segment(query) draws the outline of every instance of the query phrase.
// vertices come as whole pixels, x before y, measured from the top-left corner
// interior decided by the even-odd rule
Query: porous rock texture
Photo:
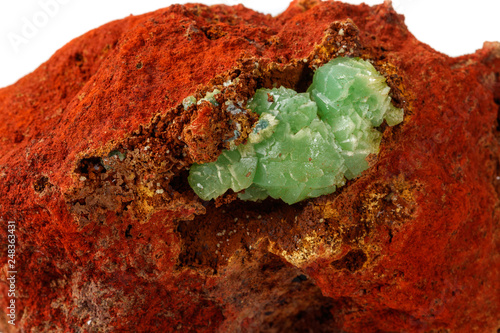
[[[500,44],[488,43],[475,53],[453,59],[416,40],[389,3],[372,7],[331,2],[294,1],[284,13],[274,18],[239,6],[176,5],[151,13],[111,22],[68,43],[35,71],[0,92],[0,165],[1,279],[5,282],[7,267],[7,221],[16,221],[17,307],[16,327],[6,323],[7,283],[0,284],[1,330],[7,332],[494,332],[500,327],[499,131],[496,125],[500,101]],[[371,158],[369,169],[333,194],[290,205],[271,199],[256,203],[239,201],[233,193],[207,203],[198,198],[186,182],[190,164],[216,160],[238,122],[243,125],[242,143],[257,117],[251,113],[235,115],[227,111],[226,101],[246,102],[258,87],[282,86],[303,92],[310,83],[314,69],[336,56],[357,56],[368,59],[388,80],[394,105],[405,109],[405,121],[394,127],[382,126],[383,137],[379,156]],[[217,107],[205,102],[183,109],[182,100],[191,94],[199,98],[215,88],[220,90]]]

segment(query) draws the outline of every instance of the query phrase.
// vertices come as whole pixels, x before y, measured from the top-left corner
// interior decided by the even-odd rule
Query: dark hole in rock
[[[46,187],[49,183],[49,181],[48,177],[44,176],[43,176],[34,182],[34,187],[35,191],[39,193],[44,191]]]
[[[102,162],[101,158],[97,157],[91,157],[89,158],[85,158],[79,161],[78,165],[75,171],[81,175],[98,174],[106,172],[106,170],[103,165]]]
[[[312,83],[312,80],[314,72],[312,69],[307,66],[304,66],[300,72],[300,77],[295,87],[294,86],[294,90],[300,93],[306,92],[309,87]]]
[[[132,238],[132,234],[131,236],[130,232],[132,228],[132,225],[129,224],[127,227],[126,231],[125,232],[125,237],[128,238]]]
[[[354,272],[362,268],[363,265],[366,261],[368,259],[366,254],[361,250],[352,250],[347,253],[342,259],[334,261],[331,265],[336,269],[340,270],[345,269],[349,270],[350,272]]]
[[[182,170],[176,175],[172,178],[169,184],[170,187],[174,190],[180,193],[182,193],[186,191],[191,191],[191,189],[187,180],[188,174],[189,176],[189,171],[187,170]]]
[[[263,76],[258,79],[258,88],[266,88],[270,89],[282,86],[286,88],[292,89],[299,93],[306,92],[312,82],[314,71],[303,63],[299,62],[298,64],[277,70],[271,70],[267,75]]]
[[[299,275],[292,280],[292,282],[301,283],[299,282],[307,281],[307,276],[303,275],[305,274],[301,274]]]
[[[76,62],[82,62],[83,60],[83,55],[79,52],[75,54],[74,58]]]

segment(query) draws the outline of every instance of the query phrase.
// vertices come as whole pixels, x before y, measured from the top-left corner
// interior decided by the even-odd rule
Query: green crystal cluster
[[[192,165],[188,179],[189,184],[202,199],[209,200],[224,194],[229,188],[238,193],[238,197],[243,200],[259,200],[268,197],[279,198],[290,204],[306,199],[334,192],[336,188],[345,184],[345,179],[355,178],[368,168],[366,157],[370,154],[377,154],[381,135],[375,128],[385,120],[390,127],[403,121],[403,110],[393,107],[390,101],[389,90],[384,77],[367,61],[353,58],[339,57],[317,69],[307,93],[299,93],[283,87],[271,89],[258,89],[248,104],[248,108],[260,115],[246,143],[223,152],[215,162]]]

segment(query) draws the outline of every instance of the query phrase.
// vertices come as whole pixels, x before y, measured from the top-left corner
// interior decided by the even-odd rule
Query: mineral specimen
[[[373,127],[380,126],[384,118],[391,127],[403,121],[403,110],[395,108],[390,102],[389,89],[384,79],[368,61],[343,57],[339,57],[322,66],[315,73],[308,93],[299,93],[283,87],[270,89],[259,89],[248,104],[249,109],[261,115],[248,139],[248,143],[240,145],[232,151],[224,151],[216,162],[192,165],[188,180],[194,191],[204,200],[217,198],[231,188],[235,193],[244,190],[238,197],[244,200],[264,199],[269,195],[274,198],[280,198],[290,205],[304,199],[332,193],[348,179],[355,178],[368,168],[367,158],[369,154],[377,154],[382,135]]]
[[[111,22],[68,43],[39,68],[10,87],[0,88],[0,325],[1,332],[411,332],[495,332],[499,329],[500,297],[500,134],[497,120],[500,102],[500,43],[487,43],[475,53],[453,59],[418,41],[406,28],[403,17],[395,12],[388,1],[376,6],[349,5],[336,1],[295,0],[284,13],[274,18],[239,6],[176,5],[155,12]],[[204,201],[190,188],[188,179],[190,165],[214,162],[221,156],[229,160],[252,140],[254,149],[276,134],[266,131],[281,125],[262,93],[264,118],[248,110],[249,100],[264,88],[271,95],[293,90],[299,100],[305,91],[320,110],[321,98],[336,98],[319,89],[307,91],[317,69],[340,57],[367,59],[387,81],[393,106],[404,110],[404,122],[389,117],[376,129],[382,137],[377,156],[368,157],[370,168],[332,193],[289,205],[280,199],[240,200],[230,191],[214,200]],[[238,193],[262,198],[268,194],[251,186]],[[306,113],[289,127],[294,130],[313,116]],[[235,178],[235,189],[249,185],[246,179]],[[252,163],[232,167],[234,172],[253,168]],[[337,143],[349,144],[349,129]]]

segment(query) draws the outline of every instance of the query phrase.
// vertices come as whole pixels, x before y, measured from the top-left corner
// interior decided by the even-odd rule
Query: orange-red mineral
[[[476,53],[452,59],[416,40],[389,3],[373,7],[311,1],[294,1],[284,13],[274,18],[239,6],[179,5],[109,23],[70,42],[34,72],[0,91],[0,328],[1,332],[494,332],[500,328],[500,162],[498,117],[500,100],[500,43],[487,43]],[[197,197],[187,183],[189,165],[215,160],[237,130],[242,134],[233,143],[244,143],[257,117],[244,106],[258,88],[279,86],[305,91],[316,68],[337,56],[352,56],[370,60],[390,85],[393,105],[405,109],[404,123],[393,127],[380,126],[383,136],[379,156],[371,156],[369,169],[335,193],[291,205],[271,199],[256,203],[240,201],[233,192],[208,203]],[[217,88],[216,102],[198,101]]]

